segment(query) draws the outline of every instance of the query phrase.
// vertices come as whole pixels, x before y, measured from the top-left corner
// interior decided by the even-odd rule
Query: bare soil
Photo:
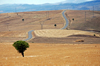
[[[47,30],[38,30],[34,31],[33,36],[33,37],[35,37],[27,42],[34,43],[58,43],[56,44],[60,43],[65,44],[65,43],[70,44],[93,44],[97,43],[95,44],[100,44],[100,33],[91,32],[76,30],[59,30],[55,29],[57,30],[53,29],[49,29]],[[84,42],[75,42],[79,40],[84,40]]]
[[[44,37],[35,37],[35,38],[28,41],[28,42],[33,43],[53,43],[56,44],[54,43],[60,44],[58,43],[65,44],[96,44],[94,43],[99,44],[100,44],[100,37],[92,37],[94,36],[90,37],[89,34],[87,37],[82,35],[81,36],[79,35],[75,36],[72,36],[60,38],[56,38]],[[84,40],[84,42],[75,42],[78,40]],[[83,36],[83,37],[82,38],[82,36]]]

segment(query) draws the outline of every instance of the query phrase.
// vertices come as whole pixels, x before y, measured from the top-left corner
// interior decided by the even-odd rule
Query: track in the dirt
[[[64,27],[61,29],[65,29],[68,25],[68,21],[64,13],[67,11],[65,9],[62,13],[62,14],[66,21],[66,23]],[[32,37],[32,32],[35,30],[32,30],[28,32],[28,38],[22,41],[26,41],[31,39]]]

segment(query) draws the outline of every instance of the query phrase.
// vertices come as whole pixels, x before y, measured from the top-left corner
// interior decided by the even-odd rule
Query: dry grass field
[[[34,12],[36,11],[32,12],[19,12],[18,14],[16,13],[6,13],[0,14],[0,42],[15,42],[17,40],[23,40],[27,38],[28,36],[28,31],[32,30],[47,29],[59,29],[63,27],[65,22],[64,21],[64,17],[63,19],[62,12],[64,10],[59,10],[57,11],[38,11]],[[54,24],[57,24],[57,27],[55,28]],[[40,26],[43,24],[43,27]],[[21,20],[24,19],[24,21]]]
[[[0,66],[100,66],[100,45],[98,44],[53,44],[39,43],[41,44],[37,43],[29,43],[30,47],[25,51],[25,57],[21,57],[23,56],[15,50],[15,49],[12,45],[12,43],[0,43]]]
[[[96,33],[98,34],[91,32],[84,31],[78,30],[65,30],[55,29],[51,29],[47,30],[49,29],[46,29],[42,30],[35,30],[34,32],[36,36],[41,37],[59,37],[57,38],[67,37],[71,35],[79,35],[77,34],[84,35],[89,35],[93,36],[94,34],[99,37],[100,37],[100,34]]]
[[[65,44],[100,44],[100,33],[96,32],[98,33],[94,32],[90,32],[78,30],[67,30],[53,29],[45,29],[43,30],[35,30],[33,34],[33,37],[35,37],[27,42],[29,42],[34,43],[32,42],[37,43],[47,43],[60,44],[58,43]],[[76,41],[81,41],[79,40],[83,40],[83,42],[78,42]]]
[[[23,40],[27,38],[28,36],[28,31],[4,31],[0,32],[0,43],[5,42],[3,43],[8,42],[14,42],[18,40]]]
[[[1,29],[0,30],[1,31],[10,31],[8,30],[13,31],[21,31],[19,30],[23,31],[22,30],[28,31],[26,30],[30,31],[28,30],[34,30],[41,29],[41,24],[43,24],[43,28],[45,29],[49,28],[50,29],[54,28],[53,29],[55,28],[54,25],[54,24],[58,24],[58,27],[57,28],[62,28],[64,24],[64,20],[62,15],[62,11],[64,10],[60,10],[56,11],[44,11],[30,12],[19,12],[17,16],[17,13],[0,14],[0,28],[3,28]],[[21,20],[24,19],[24,21]],[[46,27],[47,26],[49,27]]]
[[[79,11],[67,10],[65,14],[69,21],[70,23],[68,28],[72,30],[59,30],[64,26],[65,22],[65,21],[62,15],[62,11],[64,10],[60,10],[56,11],[48,11],[26,12],[12,13],[8,13],[0,14],[0,66],[100,66],[100,33],[98,32],[93,32],[81,31],[84,30],[93,30],[100,31],[99,29],[100,29],[99,23],[100,21],[100,12],[96,11],[95,10],[94,15],[95,16],[93,19],[93,15],[92,11],[86,11],[86,22],[84,15],[85,15],[85,11]],[[28,42],[30,46],[25,52],[25,57],[21,57],[23,56],[19,53],[17,51],[12,45],[15,41],[19,40],[23,40],[27,38],[28,36],[28,31],[30,31],[31,30],[36,30],[32,33],[34,38],[30,39],[32,40],[26,41]],[[72,21],[73,17],[76,20]],[[55,28],[54,24],[58,24],[57,25]],[[77,42],[80,41],[83,40],[83,42]],[[43,27],[40,26],[43,24]],[[24,21],[21,20],[24,19]],[[95,25],[95,26],[92,25],[96,24]],[[96,36],[93,35],[95,34]],[[94,22],[95,20],[95,24]]]
[[[69,29],[82,30],[89,30],[100,31],[100,11],[94,11],[94,14],[93,11],[87,11],[83,10],[85,11],[79,10],[81,11],[77,10],[67,10],[66,13],[66,15],[70,23],[69,25]],[[72,20],[74,17],[74,21]]]

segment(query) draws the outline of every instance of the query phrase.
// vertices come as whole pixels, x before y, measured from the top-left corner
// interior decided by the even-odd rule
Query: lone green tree
[[[26,48],[29,48],[29,44],[27,42],[23,41],[16,41],[16,43],[15,41],[13,45],[17,51],[22,54],[23,58],[24,56],[24,51],[28,49]]]

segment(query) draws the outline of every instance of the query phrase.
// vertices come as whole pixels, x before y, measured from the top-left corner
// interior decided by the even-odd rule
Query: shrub
[[[74,17],[72,20],[74,21]]]
[[[94,36],[96,36],[95,33]]]
[[[24,21],[24,19],[21,20]]]
[[[54,24],[55,27],[58,25]]]
[[[13,45],[17,51],[22,54],[23,58],[24,56],[24,51],[28,49],[26,48],[29,48],[29,44],[27,42],[23,41],[16,41],[16,43],[15,41]]]

